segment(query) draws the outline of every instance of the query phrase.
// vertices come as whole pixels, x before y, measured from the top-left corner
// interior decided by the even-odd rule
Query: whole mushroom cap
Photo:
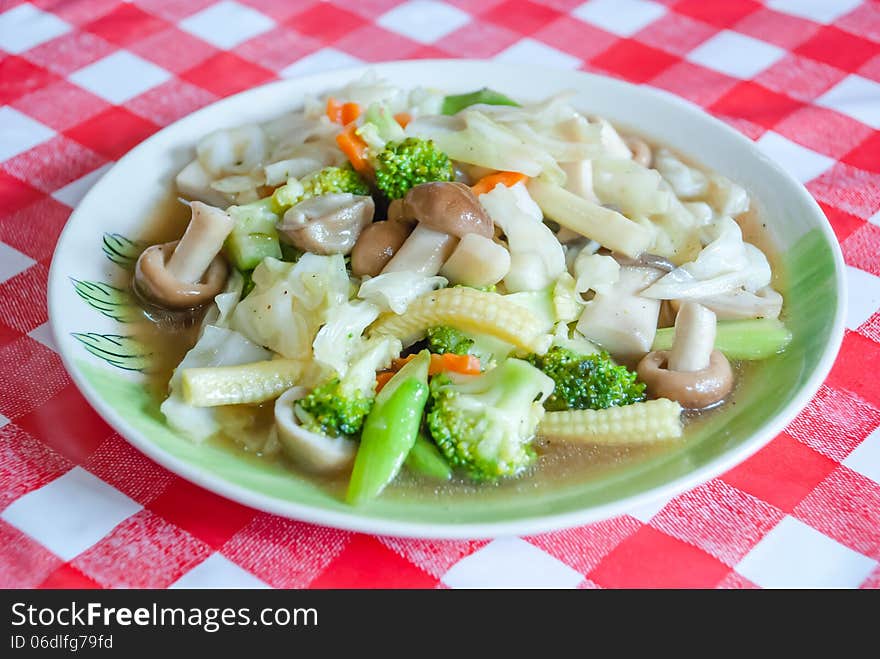
[[[422,224],[432,229],[460,238],[469,233],[474,233],[490,239],[494,233],[494,224],[472,191],[467,185],[457,182],[430,182],[417,185],[410,189],[404,198],[402,212],[404,216],[416,219]]]
[[[197,307],[211,301],[225,287],[228,267],[223,257],[219,255],[214,258],[200,281],[192,284],[181,282],[167,270],[167,264],[179,241],[154,245],[146,249],[138,259],[135,269],[133,287],[136,293],[148,302],[169,309],[188,309]]]
[[[676,400],[685,408],[694,409],[702,409],[718,403],[724,399],[732,390],[734,378],[732,369],[726,357],[717,349],[711,352],[708,367],[701,371],[674,371],[667,368],[668,364],[669,351],[654,351],[647,354],[639,363],[637,369],[638,376],[647,386],[649,392],[655,397]]]

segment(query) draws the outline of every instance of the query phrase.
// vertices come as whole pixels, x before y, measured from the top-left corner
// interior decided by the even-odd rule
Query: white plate
[[[688,102],[659,91],[585,73],[460,60],[418,60],[337,71],[273,83],[219,101],[165,128],[128,153],[92,188],[71,217],[58,242],[49,278],[49,313],[61,356],[78,387],[100,415],[132,444],[170,470],[217,493],[256,508],[315,523],[380,534],[429,537],[480,537],[529,533],[576,525],[619,514],[655,498],[669,497],[727,470],[771,440],[811,398],[831,367],[842,337],[844,310],[843,262],[835,236],[817,204],[802,186],[758,150],[752,142]],[[760,204],[772,235],[790,269],[786,314],[796,337],[785,356],[767,363],[766,377],[740,397],[736,409],[726,412],[682,447],[660,458],[612,473],[595,482],[572,484],[538,491],[518,490],[487,491],[471,499],[447,501],[442,497],[419,500],[387,496],[365,509],[351,509],[295,475],[240,459],[213,446],[193,446],[172,434],[143,400],[143,374],[119,369],[94,355],[113,347],[114,336],[125,335],[126,324],[114,318],[113,291],[102,315],[75,292],[71,281],[119,284],[123,271],[102,252],[102,233],[137,238],[148,215],[169,193],[175,173],[193,157],[193,145],[214,129],[265,120],[299,106],[304,94],[316,94],[342,85],[362,75],[369,68],[401,87],[429,86],[460,93],[488,85],[519,100],[537,100],[565,89],[575,90],[574,104],[582,111],[606,117],[739,182]],[[121,363],[132,368],[142,363],[130,353]],[[133,352],[123,341],[120,352]]]

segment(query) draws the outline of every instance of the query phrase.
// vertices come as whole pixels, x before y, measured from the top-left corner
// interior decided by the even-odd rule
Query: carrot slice
[[[342,119],[343,117],[343,104],[334,98],[329,96],[326,106],[326,115],[333,123],[343,123]]]
[[[346,125],[342,132],[335,137],[338,145],[350,162],[355,170],[362,174],[369,173],[371,168],[366,156],[367,146],[366,142],[356,133],[357,127],[353,122]]]
[[[448,354],[432,354],[429,369],[429,375],[434,375],[446,371],[450,371],[468,375],[477,375],[481,373],[480,366],[480,361],[478,357],[471,355],[459,355],[447,353]],[[392,370],[397,371],[416,356],[410,355],[406,357],[395,359],[392,363]]]
[[[401,127],[405,128],[412,119],[411,115],[406,112],[401,112],[394,115],[394,118]]]
[[[376,393],[378,393],[388,382],[395,375],[395,371],[382,371],[376,373]]]
[[[494,189],[498,183],[511,187],[520,182],[526,182],[529,177],[519,172],[501,171],[485,176],[470,187],[475,195],[487,193]]]
[[[347,102],[341,106],[341,119],[340,123],[347,125],[356,120],[361,115],[361,109],[359,104],[354,102]]]

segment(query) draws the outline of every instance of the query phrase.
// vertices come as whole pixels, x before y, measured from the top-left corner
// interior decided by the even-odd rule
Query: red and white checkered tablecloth
[[[580,587],[880,587],[880,156],[880,3],[856,0],[524,0],[363,0],[194,0],[0,0],[0,587],[190,587],[194,586],[361,587],[561,586]],[[222,499],[169,473],[131,447],[92,411],[64,371],[47,325],[46,280],[54,243],[73,206],[114,160],[163,126],[219,98],[277,78],[371,61],[430,57],[486,58],[592,71],[661,88],[685,97],[742,131],[804,183],[828,215],[845,254],[850,297],[846,334],[837,364],[813,401],[775,441],[735,469],[687,493],[600,523],[538,536],[480,541],[424,541],[377,537],[319,527],[265,514]]]

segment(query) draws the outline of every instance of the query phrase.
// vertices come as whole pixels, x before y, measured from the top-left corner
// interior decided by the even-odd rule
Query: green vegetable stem
[[[401,369],[385,386],[376,397],[374,406],[364,422],[359,449],[356,455],[346,499],[350,503],[355,505],[362,504],[378,496],[388,483],[396,476],[416,441],[428,395],[428,369],[431,355],[425,350]]]

